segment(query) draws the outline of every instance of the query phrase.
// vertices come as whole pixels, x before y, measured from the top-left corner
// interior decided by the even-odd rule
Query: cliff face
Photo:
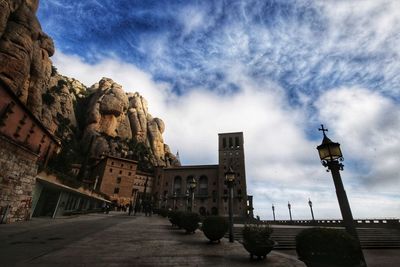
[[[87,143],[94,136],[94,140],[92,154],[96,156],[103,154],[111,154],[122,157],[131,155],[135,149],[133,146],[129,146],[132,140],[136,143],[144,143],[150,152],[150,161],[157,166],[164,166],[179,165],[179,161],[176,158],[170,151],[169,147],[164,143],[162,135],[165,128],[163,121],[158,118],[154,118],[149,114],[146,100],[138,93],[125,93],[120,85],[108,78],[103,78],[88,90],[91,92],[84,129],[84,139]]]
[[[48,129],[62,139],[75,139],[84,146],[92,140],[91,156],[96,157],[106,154],[124,157],[134,157],[143,146],[148,150],[147,160],[156,166],[180,165],[178,161],[163,140],[162,134],[165,128],[163,121],[158,118],[154,118],[148,113],[147,102],[139,93],[125,93],[121,86],[110,79],[104,78],[89,88],[85,86],[77,80],[60,75],[52,65],[50,58],[54,53],[54,45],[52,39],[43,32],[36,16],[36,11],[38,7],[38,0],[0,0],[0,86],[6,86],[12,89],[28,107],[34,115],[38,117]]]
[[[51,62],[49,58],[54,54],[54,45],[52,39],[47,36],[42,30],[39,22],[35,14],[38,7],[38,0],[0,0],[0,83],[4,84],[12,89],[31,110],[36,116],[40,117],[42,102],[42,95],[48,87],[49,80],[51,73]]]

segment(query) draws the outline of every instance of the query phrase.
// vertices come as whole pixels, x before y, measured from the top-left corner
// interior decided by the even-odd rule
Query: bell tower
[[[234,133],[219,133],[219,168],[218,173],[219,177],[219,214],[222,216],[228,216],[228,199],[229,193],[227,185],[225,185],[225,172],[231,167],[236,174],[235,185],[233,189],[233,213],[235,217],[247,217],[247,193],[245,167],[243,132],[236,132]]]

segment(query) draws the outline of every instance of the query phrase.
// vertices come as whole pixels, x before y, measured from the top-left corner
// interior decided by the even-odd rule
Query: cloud
[[[358,166],[359,177],[353,177],[361,182],[359,184],[378,186],[395,186],[387,188],[395,193],[400,186],[400,170],[397,163],[400,162],[400,154],[398,150],[400,146],[400,135],[398,134],[400,127],[400,108],[393,100],[373,91],[357,87],[343,87],[328,92],[323,95],[314,103],[319,111],[320,120],[329,124],[335,131],[332,137],[341,141],[344,153],[346,159],[357,162]]]
[[[62,74],[77,78],[89,86],[105,75],[122,84],[126,91],[139,91],[149,102],[150,112],[166,121],[165,139],[175,152],[178,148],[184,162],[190,164],[217,163],[217,132],[244,131],[249,192],[254,194],[256,210],[260,215],[271,217],[270,206],[273,201],[284,212],[288,199],[292,202],[296,216],[308,217],[308,196],[315,202],[316,217],[340,217],[330,174],[319,164],[315,147],[321,142],[317,130],[320,123],[324,123],[330,129],[329,137],[341,143],[345,157],[343,179],[355,216],[400,216],[399,198],[395,191],[399,184],[399,142],[400,62],[399,58],[400,2],[395,0],[333,1],[313,1],[309,0],[277,1],[231,1],[227,2],[203,1],[201,5],[165,1],[137,4],[127,0],[115,5],[113,1],[88,1],[83,4],[73,1],[60,6],[58,0],[41,1],[39,16],[45,30],[54,38],[58,51],[53,59]],[[90,8],[92,16],[83,16]],[[363,207],[367,201],[370,209]]]

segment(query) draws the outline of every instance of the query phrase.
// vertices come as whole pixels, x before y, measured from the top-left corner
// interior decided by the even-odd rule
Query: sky
[[[246,162],[247,192],[254,197],[255,214],[264,219],[272,219],[271,205],[275,204],[276,219],[289,219],[287,204],[291,202],[293,219],[311,219],[308,200],[312,200],[315,218],[341,218],[331,175],[320,163],[316,146],[321,143],[322,135],[318,130],[321,123],[329,130],[327,134],[332,140],[340,143],[344,157],[344,169],[341,173],[354,218],[400,218],[400,0],[282,0],[176,1],[48,0],[40,2],[38,16],[44,31],[54,39],[57,53],[51,59],[61,74],[75,78],[89,86],[106,77],[112,78],[128,92],[139,92],[149,101],[149,113],[164,120],[166,126],[164,140],[174,152],[179,150],[181,160],[184,165],[215,164],[219,161],[217,152],[218,133],[243,131]]]

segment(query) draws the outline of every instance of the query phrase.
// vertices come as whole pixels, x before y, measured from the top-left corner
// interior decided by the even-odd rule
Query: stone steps
[[[360,228],[356,230],[358,232],[362,248],[400,248],[400,230],[395,229],[379,228]],[[275,249],[295,249],[295,236],[305,228],[300,228],[293,227],[287,228],[273,227],[274,231],[270,238],[278,243]],[[242,240],[241,227],[234,227],[234,236],[236,240]],[[228,234],[225,236],[228,237]]]

